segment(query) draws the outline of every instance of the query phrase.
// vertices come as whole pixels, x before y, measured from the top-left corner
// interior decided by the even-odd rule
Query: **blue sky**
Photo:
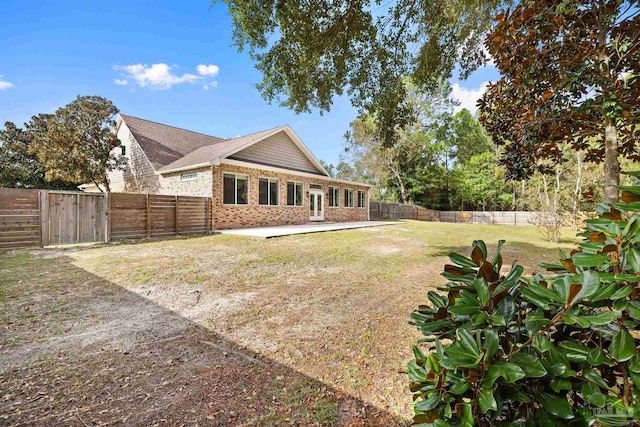
[[[349,122],[355,118],[357,112],[346,98],[336,98],[331,113],[296,115],[288,110],[265,102],[253,85],[262,79],[245,51],[240,54],[231,44],[231,21],[223,4],[212,6],[210,0],[170,1],[125,1],[1,0],[0,5],[0,123],[11,121],[21,125],[35,114],[53,111],[71,101],[78,95],[100,95],[112,100],[123,113],[221,137],[233,137],[289,123],[317,158],[336,163]],[[496,70],[490,67],[477,72],[464,82],[454,81],[454,95],[466,106],[473,106],[483,82],[497,79]]]

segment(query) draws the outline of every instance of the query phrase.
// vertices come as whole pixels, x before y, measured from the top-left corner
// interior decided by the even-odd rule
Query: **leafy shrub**
[[[558,242],[560,235],[561,229],[564,223],[564,218],[563,213],[555,212],[552,210],[546,210],[544,211],[537,212],[533,219],[530,221],[543,236],[547,241],[554,242]]]
[[[550,271],[547,277],[537,274],[528,279],[523,276],[523,267],[514,263],[506,275],[501,275],[502,260],[499,241],[496,253],[490,258],[484,241],[474,241],[470,258],[452,252],[442,275],[448,279],[444,295],[431,291],[427,295],[432,305],[421,306],[411,314],[413,324],[426,336],[422,341],[436,343],[433,351],[426,355],[418,346],[414,347],[414,358],[406,368],[414,397],[414,422],[422,426],[488,426],[499,425],[536,426],[636,425],[640,415],[640,354],[636,351],[640,341],[640,189],[640,173],[634,172],[636,186],[620,187],[622,202],[611,205],[600,204],[595,207],[600,217],[585,221],[584,241],[568,256],[562,253],[559,263],[540,265]]]

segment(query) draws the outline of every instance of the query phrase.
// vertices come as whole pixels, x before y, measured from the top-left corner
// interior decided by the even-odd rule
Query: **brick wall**
[[[190,170],[162,175],[156,175],[133,179],[128,179],[123,182],[121,186],[112,186],[112,191],[117,192],[146,193],[150,194],[173,195],[189,196],[210,197],[212,185],[212,172],[210,167]],[[196,179],[182,181],[181,176],[188,173],[197,173]]]
[[[321,179],[315,179],[292,174],[282,173],[228,165],[223,165],[213,168],[213,214],[214,228],[220,229],[297,224],[303,224],[309,222],[309,201],[308,192],[311,183],[323,185],[324,197],[324,215],[325,221],[337,222],[356,221],[367,221],[368,208],[357,208],[357,191],[368,191],[367,187],[352,185]],[[222,180],[223,173],[237,173],[249,176],[249,205],[224,205],[222,198],[223,193]],[[258,204],[258,178],[274,178],[279,180],[279,206],[264,206]],[[287,206],[287,181],[295,181],[304,183],[304,195],[302,207]],[[340,187],[340,207],[328,207],[328,186]],[[344,188],[354,188],[354,203],[356,207],[350,208],[344,207]],[[369,206],[367,197],[365,206]]]

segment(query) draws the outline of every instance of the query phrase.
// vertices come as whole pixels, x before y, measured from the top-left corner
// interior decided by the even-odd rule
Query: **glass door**
[[[309,190],[309,207],[310,221],[324,221],[324,193],[320,190]]]

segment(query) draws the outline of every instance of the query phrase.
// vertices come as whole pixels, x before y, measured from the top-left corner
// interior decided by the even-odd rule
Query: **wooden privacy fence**
[[[211,198],[199,197],[112,193],[106,194],[44,190],[12,189],[0,188],[0,249],[58,244],[109,241],[127,238],[139,238],[160,237],[184,234],[207,233],[212,230]]]
[[[41,244],[40,227],[40,199],[38,190],[26,190],[0,189],[0,248],[9,248],[29,246],[37,246]]]
[[[109,193],[109,235],[111,239],[160,237],[183,234],[202,233],[207,233],[212,229],[211,218],[211,198],[199,197]]]
[[[519,226],[530,225],[538,212],[512,211],[440,211],[428,209],[418,206],[398,203],[376,202],[372,201],[370,204],[370,220],[385,219],[413,219],[425,221],[483,224],[515,225]]]
[[[438,211],[433,210],[414,205],[410,205],[399,203],[393,203],[370,201],[370,220],[385,219],[414,219],[426,221],[439,221]]]

